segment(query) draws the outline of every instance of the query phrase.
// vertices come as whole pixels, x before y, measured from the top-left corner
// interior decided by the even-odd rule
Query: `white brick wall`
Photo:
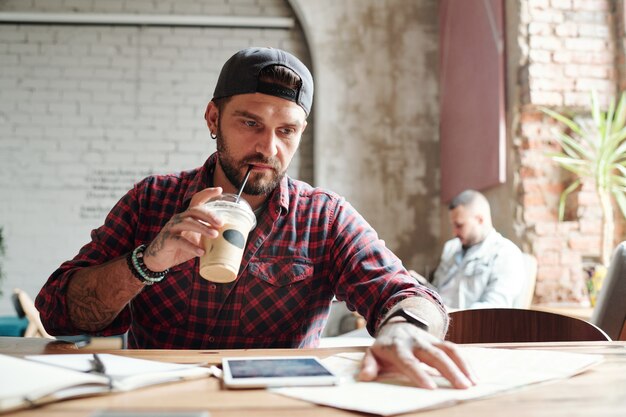
[[[252,45],[281,47],[307,59],[308,53],[300,30],[174,27],[92,26],[0,24],[0,224],[4,229],[7,253],[3,263],[8,279],[3,285],[4,295],[0,300],[0,314],[13,314],[8,295],[14,287],[22,287],[34,297],[51,272],[63,261],[72,257],[89,238],[90,230],[100,225],[113,204],[139,179],[151,173],[173,172],[198,167],[215,148],[204,123],[203,114],[222,64],[235,50]],[[122,0],[18,0],[0,2],[0,11],[205,14],[214,15],[293,16],[285,0],[156,0],[150,1]],[[290,170],[292,176],[308,180],[312,178],[312,136],[309,132]]]

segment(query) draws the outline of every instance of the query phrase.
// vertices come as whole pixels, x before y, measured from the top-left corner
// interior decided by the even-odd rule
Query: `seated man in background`
[[[525,276],[522,254],[518,247],[495,230],[492,225],[490,205],[484,195],[474,190],[464,190],[449,203],[449,214],[453,232],[456,237],[445,243],[440,262],[435,272],[432,284],[438,291],[446,306],[455,309],[513,307],[515,300],[523,289]]]

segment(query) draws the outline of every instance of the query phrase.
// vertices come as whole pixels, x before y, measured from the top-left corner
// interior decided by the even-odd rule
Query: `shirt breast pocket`
[[[476,281],[484,281],[488,280],[491,270],[491,264],[483,261],[479,259],[475,259],[468,262],[465,266],[464,271],[464,275],[468,277],[472,278]]]
[[[278,260],[270,260],[266,261],[254,261],[249,263],[243,298],[241,317],[242,332],[247,335],[258,336],[272,336],[296,333],[302,325],[303,314],[306,309],[309,292],[307,280],[313,276],[313,265],[305,262],[295,262],[291,259],[288,263]]]

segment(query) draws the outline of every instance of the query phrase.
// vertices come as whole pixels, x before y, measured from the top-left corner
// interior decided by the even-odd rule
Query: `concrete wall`
[[[317,85],[316,102],[315,174],[317,184],[330,188],[347,197],[375,228],[380,235],[408,266],[422,273],[433,268],[439,254],[438,81],[438,1],[376,0],[319,0],[314,2],[303,0],[290,0],[291,4],[298,15],[310,45]]]

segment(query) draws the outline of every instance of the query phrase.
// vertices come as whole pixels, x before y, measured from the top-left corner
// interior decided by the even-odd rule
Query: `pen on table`
[[[106,374],[106,368],[99,355],[94,353],[93,358],[91,362],[91,367],[92,365],[91,371],[97,373]]]
[[[106,368],[102,360],[97,353],[92,354],[93,358],[90,362],[91,366],[90,372],[101,374],[107,378],[109,382],[109,388],[113,389],[113,378],[106,373]]]

